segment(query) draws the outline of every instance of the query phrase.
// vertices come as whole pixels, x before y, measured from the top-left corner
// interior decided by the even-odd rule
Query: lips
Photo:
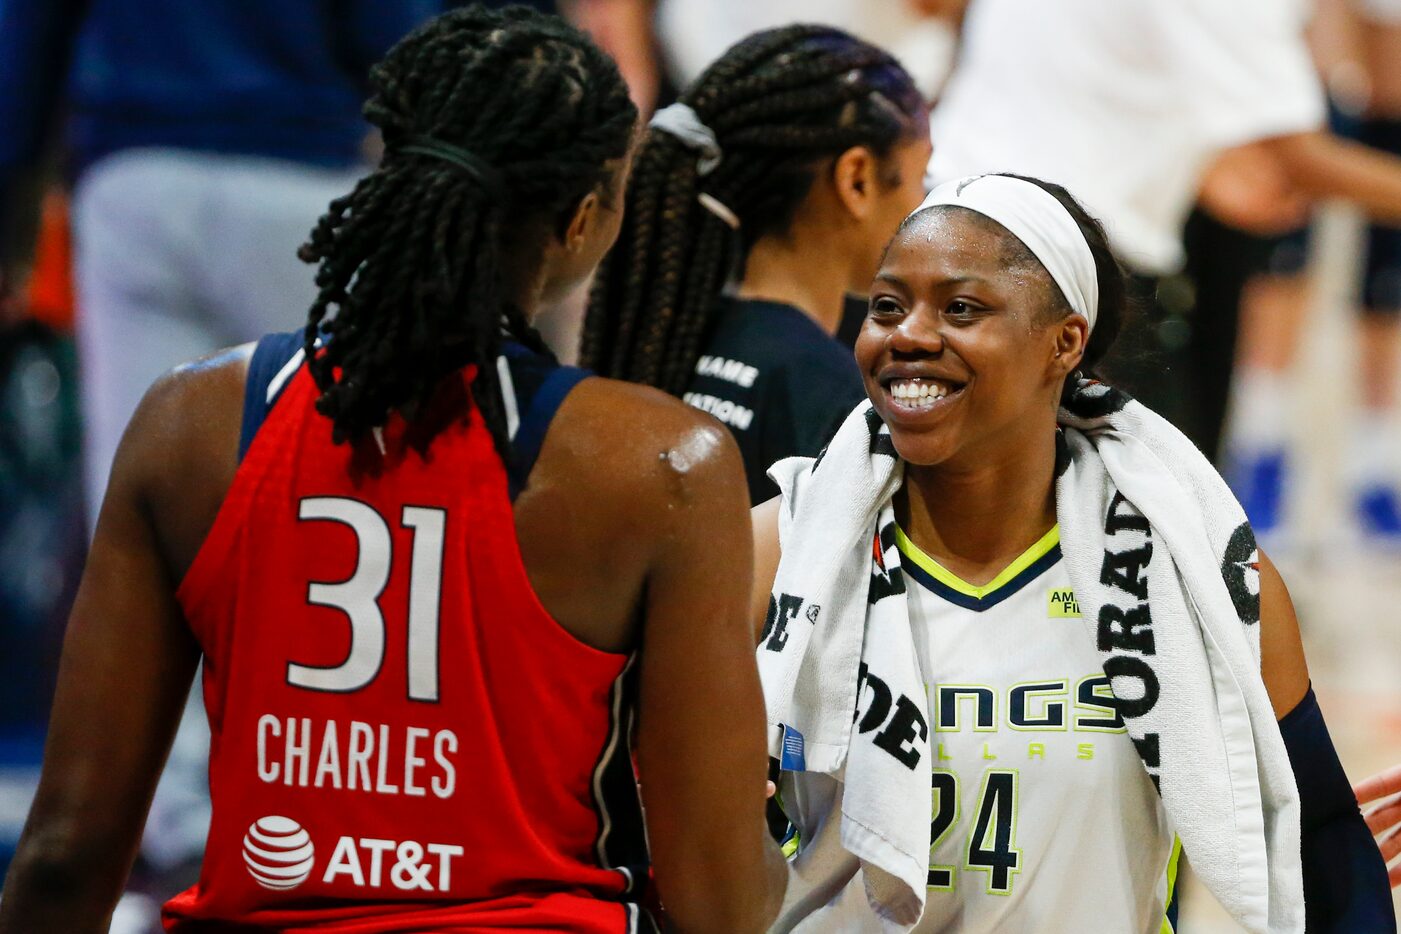
[[[892,375],[881,379],[880,383],[884,392],[887,409],[896,417],[915,418],[940,412],[954,404],[966,384],[957,381],[925,375]]]

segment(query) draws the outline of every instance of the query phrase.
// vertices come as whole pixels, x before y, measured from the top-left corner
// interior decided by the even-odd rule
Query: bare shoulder
[[[126,430],[118,460],[124,460],[149,481],[168,476],[176,478],[197,459],[225,452],[236,458],[238,432],[242,417],[243,389],[253,348],[251,344],[224,350],[176,367],[156,380],[147,391]]]
[[[210,527],[234,476],[242,417],[244,386],[254,345],[249,344],[221,351],[172,369],[151,385],[128,425],[114,463],[108,495],[130,497],[150,517],[168,565],[179,576],[188,565]]]
[[[690,504],[697,498],[723,494],[731,485],[743,489],[743,467],[738,448],[728,430],[712,417],[656,389],[603,378],[590,378],[579,385],[561,410],[558,440],[552,430],[546,453],[557,441],[571,450],[572,467],[585,486],[606,493],[611,492],[642,504]]]

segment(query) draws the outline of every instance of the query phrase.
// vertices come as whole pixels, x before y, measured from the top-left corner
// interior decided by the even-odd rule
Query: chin
[[[937,430],[917,432],[892,430],[892,440],[899,456],[908,466],[921,467],[934,467],[945,463],[955,456],[959,446],[948,430]]]

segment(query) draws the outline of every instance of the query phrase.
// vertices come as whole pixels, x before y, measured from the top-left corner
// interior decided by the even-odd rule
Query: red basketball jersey
[[[406,442],[404,422],[394,418],[379,435],[381,452],[331,444],[330,423],[313,409],[317,391],[305,367],[292,360],[282,373],[294,372],[247,450],[214,525],[177,594],[204,654],[204,697],[212,734],[210,777],[213,817],[199,882],[165,905],[165,928],[179,932],[227,930],[235,926],[325,932],[540,930],[619,933],[651,925],[633,897],[647,881],[645,848],[628,750],[631,660],[582,645],[548,616],[531,589],[516,540],[506,472],[479,414],[463,405],[423,454]],[[562,372],[517,349],[504,377],[513,427],[543,439],[544,425],[576,378],[559,380],[540,404],[512,393],[511,381],[542,384],[542,399]],[[267,390],[250,372],[250,395]]]

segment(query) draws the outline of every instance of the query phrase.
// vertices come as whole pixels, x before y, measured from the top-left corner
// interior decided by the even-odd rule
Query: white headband
[[[1018,238],[1046,268],[1072,309],[1086,319],[1092,331],[1097,319],[1099,293],[1095,261],[1088,244],[1077,223],[1060,201],[1040,186],[1024,180],[1000,175],[981,175],[948,182],[934,188],[915,212],[946,205],[966,208],[994,220]]]

